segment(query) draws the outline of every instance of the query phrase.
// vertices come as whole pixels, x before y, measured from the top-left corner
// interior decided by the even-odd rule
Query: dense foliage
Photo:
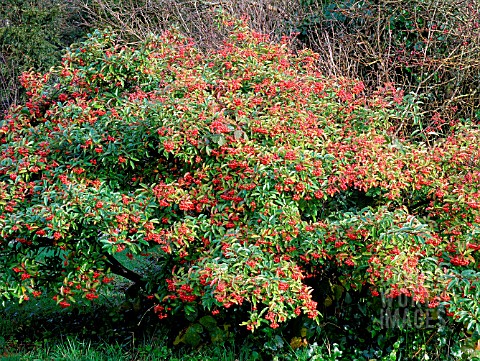
[[[366,98],[362,81],[325,78],[315,70],[316,54],[309,51],[293,53],[286,42],[277,45],[240,23],[226,22],[233,27],[228,41],[218,50],[202,54],[189,40],[172,31],[143,42],[137,48],[120,45],[110,32],[97,32],[85,42],[68,50],[60,66],[45,74],[26,73],[21,77],[29,98],[24,105],[13,108],[0,124],[0,275],[0,295],[25,301],[38,297],[53,297],[63,308],[82,298],[96,300],[100,289],[112,281],[112,272],[129,278],[153,301],[159,319],[183,311],[189,317],[209,310],[214,315],[233,307],[245,311],[244,324],[250,331],[265,325],[272,327],[303,314],[315,320],[319,308],[311,293],[325,279],[341,293],[368,290],[372,298],[381,294],[393,299],[403,294],[436,309],[441,303],[478,335],[478,236],[480,219],[479,186],[479,131],[475,126],[456,125],[451,136],[430,144],[416,143],[402,137],[395,113],[403,94],[389,85]],[[139,275],[129,263],[146,258],[150,270]],[[126,255],[127,261],[119,261],[118,255]]]
[[[0,112],[3,116],[5,110],[12,104],[17,104],[25,100],[25,95],[18,79],[22,72],[34,69],[38,71],[46,71],[60,61],[64,48],[85,35],[85,29],[80,23],[80,10],[72,0],[63,3],[52,0],[3,0],[0,9]]]

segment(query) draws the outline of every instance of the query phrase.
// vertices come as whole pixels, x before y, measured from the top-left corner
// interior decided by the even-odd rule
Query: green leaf
[[[220,147],[224,145],[226,143],[226,139],[222,134],[218,139],[217,143]]]
[[[237,140],[241,139],[244,135],[244,131],[240,130],[235,130],[234,133],[234,138]]]

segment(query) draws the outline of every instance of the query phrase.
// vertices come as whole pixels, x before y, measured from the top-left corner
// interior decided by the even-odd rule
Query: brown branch
[[[142,288],[146,285],[146,283],[139,274],[127,268],[120,263],[113,255],[108,254],[104,257],[106,257],[106,264],[110,271],[115,274],[123,277],[133,282],[135,287]]]

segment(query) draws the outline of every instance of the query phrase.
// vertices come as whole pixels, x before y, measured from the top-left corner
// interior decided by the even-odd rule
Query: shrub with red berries
[[[402,94],[388,87],[366,98],[362,82],[345,79],[327,79],[315,70],[316,54],[307,50],[297,53],[289,50],[288,39],[278,45],[238,22],[229,22],[230,38],[217,51],[202,53],[187,39],[172,31],[134,46],[121,45],[111,33],[98,31],[83,43],[68,49],[60,66],[45,74],[26,73],[21,77],[30,97],[26,103],[12,108],[0,123],[0,294],[6,298],[52,297],[63,308],[82,298],[94,302],[115,273],[130,279],[155,300],[159,319],[183,310],[188,314],[202,310],[218,314],[219,310],[240,306],[245,312],[244,324],[251,330],[266,325],[275,328],[282,322],[301,315],[316,318],[319,311],[308,280],[319,276],[325,267],[335,268],[341,287],[348,290],[369,289],[373,298],[381,292],[390,297],[411,296],[415,301],[435,305],[445,301],[453,314],[460,299],[476,300],[480,212],[479,129],[458,126],[454,135],[430,144],[416,143],[397,131],[396,110]],[[128,262],[147,257],[152,266],[148,277],[135,271]],[[466,283],[471,293],[462,292]],[[117,255],[127,254],[120,263]]]

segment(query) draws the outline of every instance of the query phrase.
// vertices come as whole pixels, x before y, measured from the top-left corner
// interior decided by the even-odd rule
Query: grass
[[[39,360],[86,361],[152,361],[160,360],[177,361],[217,361],[296,360],[315,360],[311,356],[320,355],[325,349],[314,344],[295,350],[290,347],[287,339],[279,336],[272,337],[267,343],[264,338],[251,335],[242,339],[230,337],[222,342],[212,343],[207,337],[200,346],[193,347],[183,344],[175,346],[172,341],[175,337],[170,328],[157,324],[153,325],[142,334],[132,326],[127,324],[118,312],[118,307],[123,302],[120,298],[117,304],[107,303],[96,305],[83,304],[69,309],[60,309],[52,302],[45,300],[34,303],[12,304],[0,310],[0,359],[10,361],[16,360],[29,361]],[[264,349],[268,349],[273,356],[265,358]],[[117,319],[110,317],[112,311],[117,311]],[[335,360],[335,358],[326,358],[322,357],[317,360]]]
[[[143,345],[127,352],[120,344],[99,343],[95,344],[77,338],[70,337],[50,347],[38,347],[32,350],[12,354],[4,353],[0,359],[10,361],[38,361],[42,360],[61,361],[158,361],[162,360],[175,361],[245,361],[266,360],[258,352],[250,350],[246,344],[239,349],[232,345],[209,345],[196,349],[184,350],[175,350],[162,343]],[[269,360],[297,360],[301,361],[314,360],[337,360],[338,353],[323,354],[315,352],[316,344],[308,348],[292,351],[288,354],[283,353],[278,356],[274,356]]]
[[[43,299],[17,304],[8,304],[0,309],[0,360],[12,360],[138,361],[154,361],[158,360],[179,361],[258,361],[262,360],[333,361],[341,360],[358,361],[426,360],[424,355],[428,353],[430,361],[480,361],[480,351],[476,351],[472,339],[464,336],[463,329],[453,322],[431,333],[416,329],[393,329],[385,330],[377,329],[373,340],[363,340],[364,336],[372,335],[374,324],[370,315],[363,319],[352,302],[343,319],[334,315],[319,326],[312,322],[287,325],[282,331],[269,329],[252,334],[237,325],[234,311],[217,320],[217,326],[225,333],[221,341],[212,341],[210,330],[200,334],[201,342],[194,347],[184,343],[175,343],[195,321],[181,319],[167,319],[162,325],[152,313],[131,314],[129,302],[121,292],[113,290],[103,296],[94,304],[87,301],[65,309],[59,308],[53,300]],[[300,339],[301,347],[295,348],[293,341],[300,327],[307,327],[306,337]],[[126,286],[119,284],[119,288]]]

